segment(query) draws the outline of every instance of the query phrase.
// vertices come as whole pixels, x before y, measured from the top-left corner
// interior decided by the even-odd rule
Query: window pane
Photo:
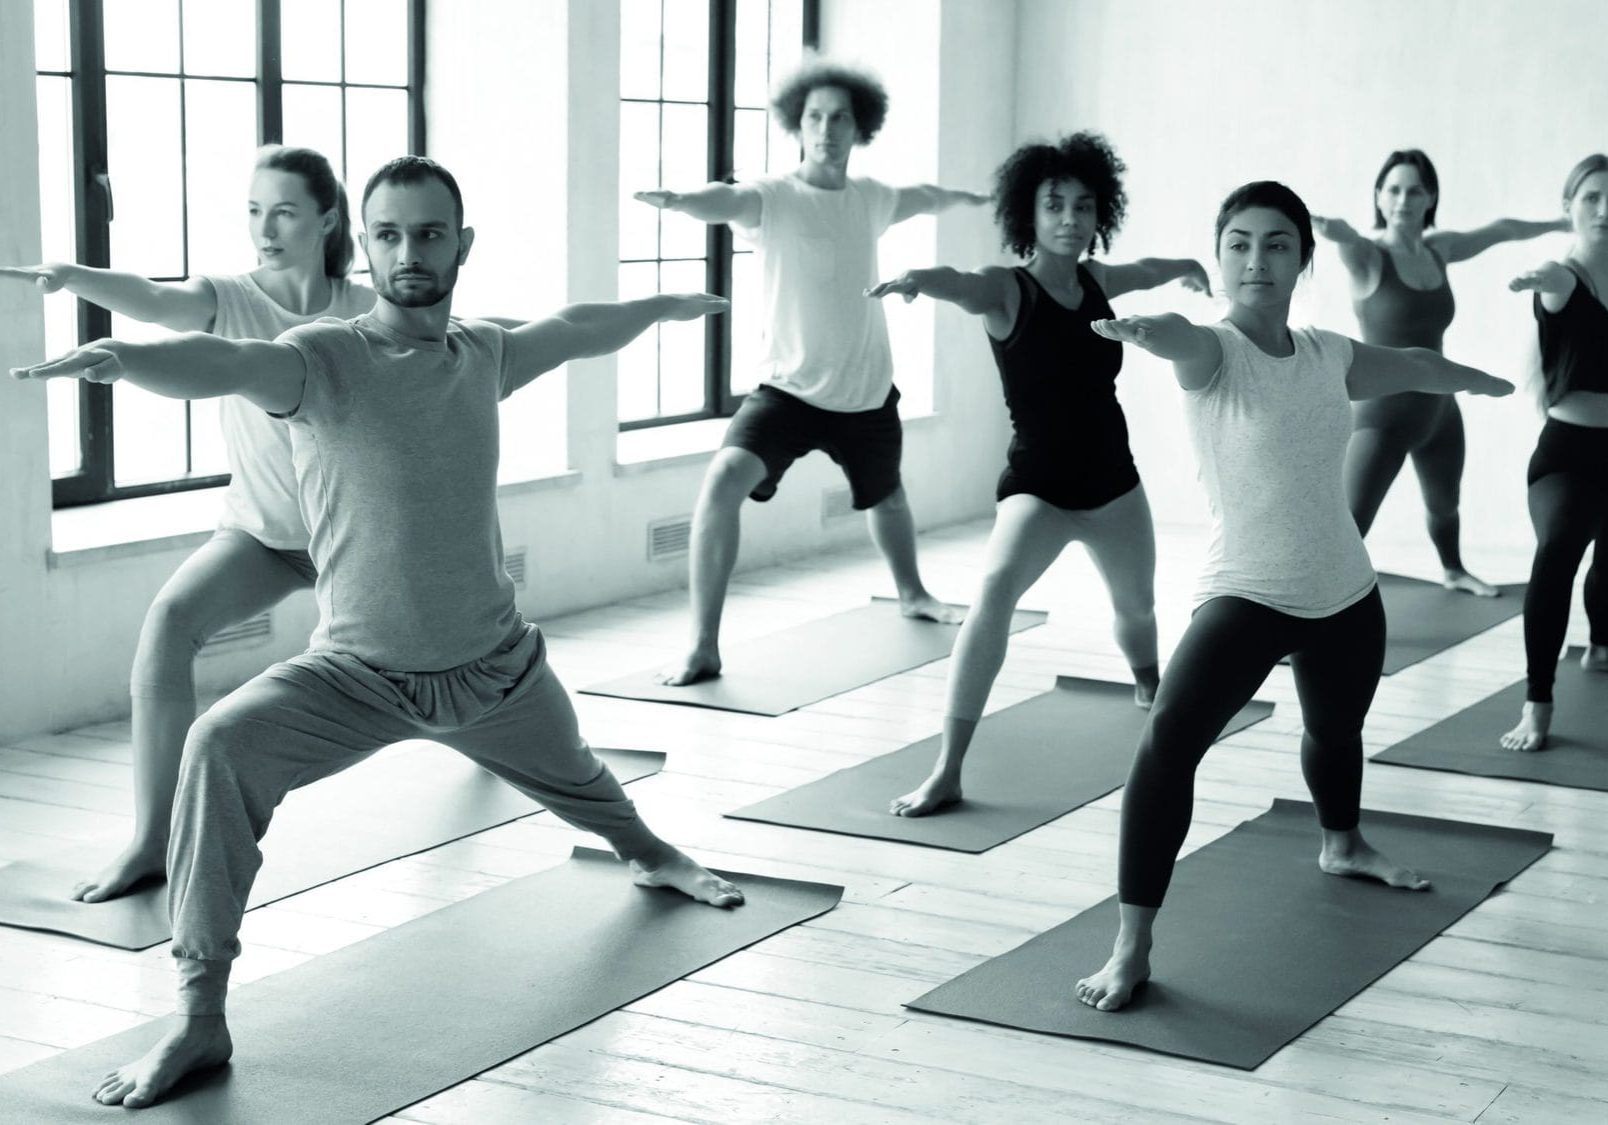
[[[794,68],[802,58],[803,12],[803,0],[770,0],[770,52],[768,86],[773,86],[779,78]]]
[[[343,170],[342,100],[340,88],[286,84],[283,88],[283,138],[286,145],[311,148],[324,154],[338,173]]]
[[[210,398],[192,401],[189,405],[191,425],[191,452],[194,474],[202,476],[223,474],[229,471],[221,427],[220,410],[223,398]]]
[[[178,0],[114,0],[103,5],[105,64],[108,70],[123,70],[177,73],[180,65]]]
[[[621,106],[620,141],[620,173],[621,195],[620,226],[620,257],[625,259],[654,258],[658,253],[659,211],[632,198],[634,192],[661,187],[659,163],[659,106],[655,103],[639,103],[623,102]],[[666,185],[662,186],[684,189],[692,185]]]
[[[183,0],[184,70],[190,74],[255,77],[257,36],[256,19],[256,0]]]
[[[281,42],[282,76],[286,79],[341,81],[341,46],[340,5],[330,0],[282,0],[281,15]]]
[[[677,190],[687,190],[704,184],[708,176],[707,152],[709,112],[706,107],[666,104],[664,108],[663,129],[663,172],[665,184]],[[664,217],[660,252],[666,257],[685,257],[702,256],[707,252],[707,225],[682,214],[669,214]]]
[[[50,472],[53,479],[76,474],[81,467],[78,400],[81,384],[75,379],[58,379],[47,382],[48,443]],[[47,346],[47,354],[56,355],[58,351]],[[47,311],[47,340],[49,335]]]
[[[41,232],[41,254],[44,261],[74,261],[76,240],[75,197],[73,170],[71,96],[71,80],[63,77],[40,77],[36,82],[39,141]]]
[[[617,354],[617,378],[618,416],[623,421],[651,418],[657,414],[659,329],[655,327],[649,329]],[[619,299],[623,301],[650,295],[658,291],[657,267],[654,263],[621,265],[619,277]]]
[[[727,315],[731,322],[730,385],[732,393],[741,394],[751,390],[757,381],[756,374],[762,340],[762,310],[759,298],[761,280],[757,257],[753,252],[735,253],[732,258],[732,279],[731,308]]]
[[[664,0],[664,98],[686,101],[706,101],[708,97],[708,55],[709,21],[708,0]]]
[[[36,70],[70,71],[70,49],[67,0],[34,0]]]
[[[751,180],[764,174],[767,169],[766,152],[768,114],[764,110],[738,109],[734,115],[733,156],[733,174],[738,181]]]
[[[734,103],[739,106],[762,108],[767,104],[769,36],[769,0],[736,0]]]
[[[186,447],[185,404],[181,401],[164,398],[124,382],[113,384],[114,448],[114,482],[119,487],[177,478],[185,474]],[[166,338],[171,334],[163,328],[113,314],[111,321],[112,336],[119,340],[140,341]]]
[[[249,239],[246,202],[256,147],[256,87],[255,83],[193,80],[186,80],[186,116],[189,246],[188,270],[192,274],[237,273],[256,264]]]
[[[801,146],[797,138],[788,134],[773,119],[769,122],[766,170],[773,172],[785,172],[797,166],[801,159]]]
[[[346,18],[346,81],[406,86],[408,78],[408,12],[405,0],[345,0]]]
[[[667,322],[660,325],[660,415],[674,415],[699,411],[704,408],[705,346],[705,323],[700,320]],[[705,262],[666,263],[661,269],[661,289],[666,292],[698,292],[706,288]]]
[[[153,276],[177,277],[184,274],[183,209],[180,138],[179,80],[109,76],[106,81],[108,158],[115,198],[115,219],[110,225],[111,268]]]
[[[661,0],[622,0],[620,7],[621,31],[621,97],[655,99],[660,95],[660,18]]]
[[[347,164],[345,181],[358,185],[358,197],[368,177],[384,163],[408,152],[408,101],[406,92],[401,90],[359,89],[347,90]]]

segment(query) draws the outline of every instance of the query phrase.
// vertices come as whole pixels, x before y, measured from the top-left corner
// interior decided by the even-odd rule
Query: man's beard
[[[373,271],[371,262],[371,272],[376,292],[388,301],[400,307],[417,308],[433,306],[451,294],[455,286],[459,266],[455,263],[444,279],[433,278],[434,283],[425,288],[413,287],[403,290],[393,283],[389,275],[382,276],[379,272]]]

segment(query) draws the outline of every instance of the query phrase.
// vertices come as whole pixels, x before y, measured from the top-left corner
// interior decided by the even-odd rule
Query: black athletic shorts
[[[754,454],[764,462],[768,474],[750,494],[755,501],[768,501],[775,493],[780,480],[795,460],[814,450],[823,450],[846,474],[856,511],[874,507],[894,493],[901,485],[902,429],[896,405],[901,395],[895,386],[880,407],[864,412],[838,412],[821,409],[770,385],[762,384],[749,393],[733,418],[722,442],[722,448],[739,448]]]

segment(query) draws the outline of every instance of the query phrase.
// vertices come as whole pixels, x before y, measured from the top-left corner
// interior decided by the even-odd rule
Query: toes
[[[87,881],[76,883],[70,894],[70,899],[74,901],[85,901],[87,894],[93,890],[95,885]]]

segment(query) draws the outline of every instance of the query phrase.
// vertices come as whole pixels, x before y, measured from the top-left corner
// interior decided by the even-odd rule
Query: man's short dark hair
[[[361,202],[361,211],[366,217],[366,204],[377,187],[387,184],[412,185],[434,179],[445,185],[454,200],[456,224],[459,229],[463,227],[464,209],[461,191],[454,177],[439,163],[427,157],[415,155],[406,155],[389,160],[368,179]]]

